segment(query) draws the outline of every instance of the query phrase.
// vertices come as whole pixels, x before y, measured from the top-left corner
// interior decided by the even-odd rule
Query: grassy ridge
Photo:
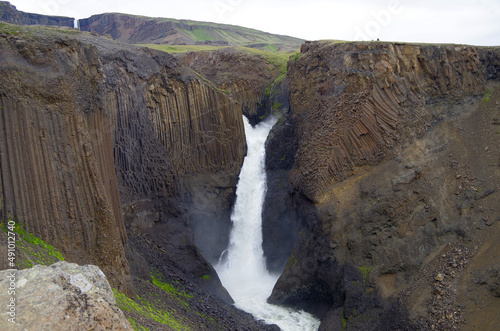
[[[281,72],[286,70],[287,63],[290,57],[296,54],[296,52],[291,52],[277,51],[271,45],[265,50],[242,46],[233,47],[229,46],[220,46],[198,45],[168,45],[146,44],[141,44],[137,46],[146,47],[170,53],[185,53],[190,51],[201,52],[205,52],[228,48],[233,48],[239,51],[260,56],[270,63],[280,68]]]

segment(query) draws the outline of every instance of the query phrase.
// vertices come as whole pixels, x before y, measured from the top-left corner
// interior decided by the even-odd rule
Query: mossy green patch
[[[139,324],[132,318],[127,318],[127,319],[131,324],[134,330],[137,331],[149,331],[149,329]]]
[[[182,33],[190,37],[192,40],[197,41],[202,41],[200,42],[207,41],[212,41],[217,39],[215,34],[211,33],[211,31],[206,29],[201,28],[198,28],[190,30],[183,29],[179,29]]]
[[[46,265],[50,265],[59,261],[64,261],[63,255],[54,247],[40,238],[26,231],[24,226],[10,220],[8,222],[0,221],[0,228],[10,236],[15,234],[16,240],[16,248],[17,252],[16,259],[16,266],[20,269],[28,268],[37,264]],[[7,224],[15,224],[16,225],[10,226]]]
[[[341,322],[342,330],[345,330],[347,326],[347,320],[344,315],[344,309],[342,308],[340,312]]]
[[[288,259],[285,268],[285,270],[287,270],[296,266],[298,262],[298,261],[294,254],[291,254]]]
[[[274,51],[264,50],[249,47],[239,46],[237,49],[247,53],[261,56],[266,62],[279,68],[280,72],[286,72],[288,60],[289,60],[290,56],[294,54],[293,52]]]
[[[363,286],[365,286],[365,288],[367,284],[368,275],[370,271],[372,268],[372,266],[361,266],[363,267],[358,267],[362,275],[363,279]]]
[[[186,331],[191,330],[189,323],[179,318],[175,317],[173,313],[156,307],[155,304],[137,295],[134,301],[118,290],[113,289],[117,304],[120,309],[140,315],[172,328],[179,331]],[[137,323],[137,321],[133,321],[135,325],[134,330],[148,330]]]
[[[184,291],[177,288],[173,285],[168,283],[163,282],[156,277],[152,274],[151,275],[153,284],[168,293],[173,294],[179,297],[183,297],[189,299],[194,298],[193,294],[187,293]]]
[[[487,89],[484,100],[485,102],[489,102],[489,101],[491,97],[491,91],[488,89]]]
[[[51,35],[60,34],[68,35],[83,34],[80,30],[75,29],[55,27],[37,26],[31,26],[10,24],[5,22],[0,22],[0,32],[9,35],[21,35],[31,37],[36,36],[39,34]]]
[[[15,35],[24,32],[24,27],[7,23],[3,22],[0,22],[0,33],[4,33],[10,35]]]
[[[278,51],[278,47],[276,45],[270,44],[265,46],[264,45],[263,50],[272,52],[276,52]]]

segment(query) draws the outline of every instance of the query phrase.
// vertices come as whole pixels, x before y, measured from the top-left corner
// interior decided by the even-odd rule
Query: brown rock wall
[[[154,235],[157,221],[164,228],[172,217],[177,218],[186,233],[179,233],[179,238],[162,238],[162,245],[168,245],[167,241],[176,242],[179,249],[191,263],[185,270],[196,270],[202,273],[208,266],[194,244],[186,209],[200,205],[200,220],[206,212],[202,205],[212,203],[230,211],[239,169],[246,151],[241,109],[231,98],[178,65],[176,60],[166,53],[119,44],[83,33],[57,34],[41,29],[31,29],[25,33],[0,35],[0,69],[3,77],[0,83],[0,164],[1,172],[0,214],[3,219],[12,218],[25,225],[27,230],[58,248],[69,261],[95,264],[101,267],[114,286],[130,289],[129,268],[124,252],[129,249],[123,216],[123,203],[128,207],[126,214],[132,228],[150,205],[158,206],[155,219],[149,219],[139,231],[149,230]],[[218,211],[214,223],[226,227],[230,214]],[[194,199],[200,186],[204,191],[217,190],[223,197],[211,193],[201,201]],[[218,280],[214,276],[215,288]]]
[[[457,286],[468,277],[462,266],[444,259],[461,260],[464,252],[483,251],[497,240],[493,227],[500,214],[497,203],[499,175],[497,118],[500,110],[498,101],[498,49],[451,45],[419,45],[376,43],[350,43],[337,45],[327,42],[305,43],[298,59],[289,63],[291,117],[286,123],[294,126],[298,148],[289,178],[289,198],[304,223],[285,268],[270,298],[271,302],[293,305],[313,312],[324,319],[320,330],[340,329],[342,320],[347,321],[347,330],[426,329],[433,327],[450,328],[464,325],[464,308],[468,299],[457,301],[453,293],[467,292],[475,285]],[[434,277],[442,271],[454,283],[448,292],[435,290]],[[497,263],[492,254],[488,263]],[[445,310],[450,317],[438,314]]]
[[[468,46],[421,46],[405,44],[350,44],[306,43],[302,48],[302,55],[290,68],[291,95],[290,99],[293,116],[297,119],[300,142],[296,165],[292,177],[293,186],[314,201],[329,185],[355,173],[355,169],[370,164],[375,164],[396,154],[404,144],[423,134],[428,126],[444,114],[428,112],[424,105],[444,99],[457,100],[465,95],[480,95],[484,89],[484,79],[481,71],[478,50]]]
[[[280,73],[280,69],[277,64],[271,62],[260,55],[251,53],[237,48],[227,48],[219,50],[207,52],[190,52],[185,55],[177,56],[190,68],[215,84],[220,89],[229,94],[242,108],[243,114],[254,124],[259,122],[264,116],[269,114],[272,106],[265,103],[269,97],[269,87]]]
[[[2,60],[1,113],[1,146],[2,197],[1,214],[3,219],[12,218],[25,225],[27,231],[33,233],[58,247],[67,259],[81,263],[94,263],[100,265],[116,286],[130,286],[128,278],[128,264],[125,258],[123,247],[127,240],[120,210],[120,201],[116,200],[118,189],[112,160],[109,156],[112,149],[111,138],[105,135],[97,137],[91,133],[103,122],[95,120],[103,110],[96,104],[88,112],[82,111],[87,104],[75,98],[73,91],[80,90],[98,97],[100,92],[92,80],[85,79],[92,75],[100,76],[90,56],[95,49],[88,52],[76,44],[59,41],[54,44],[59,47],[50,48],[42,43],[37,45],[15,38],[2,38],[1,46]],[[66,58],[67,71],[59,69],[54,61],[59,57]],[[71,78],[80,77],[80,81]]]

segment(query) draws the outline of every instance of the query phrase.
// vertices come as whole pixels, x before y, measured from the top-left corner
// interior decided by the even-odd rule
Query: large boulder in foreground
[[[8,304],[14,302],[11,307],[3,308],[0,320],[0,330],[7,330],[134,330],[117,305],[112,290],[103,272],[96,266],[91,265],[81,266],[73,263],[59,262],[49,266],[35,266],[29,269],[19,270],[4,270],[0,272],[0,302]]]

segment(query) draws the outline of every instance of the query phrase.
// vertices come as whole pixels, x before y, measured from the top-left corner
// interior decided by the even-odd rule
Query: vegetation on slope
[[[180,20],[168,18],[155,18],[116,13],[108,13],[95,15],[87,19],[80,20],[80,28],[85,31],[94,31],[100,34],[110,34],[113,38],[124,42],[138,44],[186,45],[233,46],[244,46],[272,51],[285,50],[292,50],[298,48],[303,41],[302,39],[286,36],[273,34],[249,28],[231,25],[187,20]]]
[[[58,250],[48,243],[25,230],[23,225],[11,220],[5,221],[0,221],[0,229],[6,234],[8,243],[13,243],[15,247],[15,254],[9,254],[9,267],[12,268],[22,269],[29,268],[35,265],[50,265],[59,261],[64,261],[64,257]]]
[[[123,310],[127,318],[131,323],[135,330],[142,330],[159,329],[182,331],[189,330],[218,329],[224,329],[224,327],[217,324],[216,319],[201,309],[205,304],[203,296],[191,292],[178,282],[169,282],[163,281],[159,272],[154,271],[150,274],[151,278],[149,282],[142,280],[137,280],[142,284],[136,287],[137,294],[132,298],[128,297],[120,291],[113,289],[118,307]]]

